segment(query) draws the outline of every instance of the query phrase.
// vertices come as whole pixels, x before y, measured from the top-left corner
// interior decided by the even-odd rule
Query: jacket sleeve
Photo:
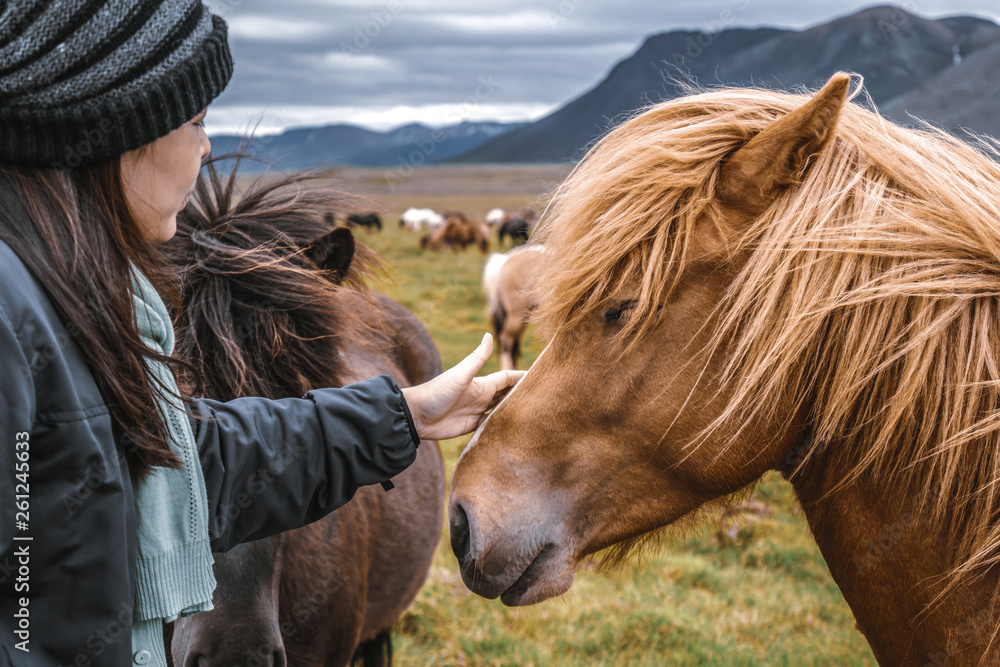
[[[384,375],[340,388],[312,390],[300,399],[241,398],[226,402],[198,398],[191,407],[192,426],[200,457],[208,496],[209,534],[213,551],[225,551],[238,544],[302,526],[319,519],[348,502],[361,486],[384,482],[408,467],[415,459],[419,440],[400,388],[389,376]]]

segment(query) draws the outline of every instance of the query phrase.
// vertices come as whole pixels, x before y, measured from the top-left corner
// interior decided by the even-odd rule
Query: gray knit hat
[[[40,167],[74,168],[106,161],[159,138],[193,118],[223,91],[231,76],[233,65],[227,42],[226,22],[206,9],[200,0],[0,0],[0,163]]]

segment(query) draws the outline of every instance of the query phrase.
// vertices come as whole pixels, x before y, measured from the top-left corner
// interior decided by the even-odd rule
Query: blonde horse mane
[[[976,148],[931,127],[905,129],[854,103],[843,108],[834,137],[800,180],[733,238],[730,255],[748,259],[715,313],[714,347],[724,346],[728,363],[719,384],[733,393],[726,409],[703,435],[707,437],[725,422],[745,425],[778,405],[807,406],[814,455],[829,451],[854,463],[847,481],[862,477],[889,492],[913,494],[910,507],[947,534],[953,566],[945,591],[1000,562],[1000,212],[1000,168],[996,143],[985,139]],[[662,103],[629,120],[602,139],[562,185],[547,212],[540,239],[551,249],[537,281],[543,291],[537,318],[545,336],[582,323],[587,316],[623,296],[636,303],[621,331],[622,351],[658,324],[658,308],[683,281],[685,268],[698,251],[697,241],[726,228],[716,190],[724,159],[776,119],[806,103],[808,96],[753,89],[721,89]]]

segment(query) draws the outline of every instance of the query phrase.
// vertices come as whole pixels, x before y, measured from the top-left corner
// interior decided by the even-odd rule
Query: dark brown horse
[[[347,226],[352,227],[364,227],[371,231],[382,231],[382,220],[380,215],[376,212],[367,212],[365,213],[351,213],[347,215],[346,220]]]
[[[222,401],[250,395],[274,398],[299,397],[312,388],[341,385],[385,372],[402,386],[423,382],[440,372],[440,358],[427,330],[401,305],[366,288],[364,280],[377,262],[370,251],[354,243],[350,230],[324,224],[324,213],[337,205],[335,195],[305,188],[301,176],[237,194],[235,173],[223,182],[213,173],[199,182],[193,202],[179,219],[177,236],[165,248],[182,282],[183,308],[177,326],[177,353],[197,367],[204,384],[189,388]],[[422,442],[414,465],[393,480],[396,488],[363,487],[349,504],[321,520],[299,529],[243,545],[215,556],[216,589],[213,610],[175,621],[171,645],[175,666],[243,665],[343,666],[356,654],[367,665],[380,665],[392,658],[388,631],[413,600],[427,574],[441,531],[444,485],[443,461],[436,442]]]
[[[850,77],[840,73],[813,97],[760,90],[717,90],[661,103],[605,135],[563,185],[549,209],[542,236],[548,252],[537,279],[543,295],[536,318],[549,344],[524,378],[480,427],[455,466],[450,503],[451,541],[468,587],[512,606],[537,602],[569,590],[580,560],[603,549],[611,560],[713,499],[728,497],[776,468],[789,478],[829,568],[879,662],[886,665],[1000,665],[1000,163],[996,144],[969,145],[940,131],[902,129],[860,105],[846,103]]]
[[[516,245],[526,243],[529,239],[531,224],[527,219],[519,216],[513,216],[501,224],[498,229],[498,243],[503,246],[505,237],[510,239],[511,244]]]

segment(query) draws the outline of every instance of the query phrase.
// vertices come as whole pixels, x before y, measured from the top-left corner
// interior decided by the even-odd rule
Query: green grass
[[[871,665],[876,664],[813,540],[789,485],[776,474],[765,476],[753,496],[772,508],[771,516],[743,524],[733,540],[723,534],[718,516],[690,529],[673,531],[656,549],[621,570],[605,574],[585,565],[569,594],[531,607],[512,609],[474,595],[463,586],[445,529],[428,581],[394,631],[397,665],[815,665]],[[398,213],[410,205],[461,209],[480,217],[494,205],[513,208],[541,202],[566,169],[549,167],[499,168],[449,168],[418,170],[411,178],[389,190],[376,170],[344,172],[336,177],[342,189],[368,196],[382,207],[387,223],[383,234],[356,233],[359,240],[379,252],[388,261],[394,281],[381,289],[409,307],[431,331],[447,368],[473,349],[488,328],[480,285],[484,257],[471,248],[465,253],[424,253],[418,246],[419,235],[397,228]],[[449,479],[466,438],[441,443]],[[540,342],[526,339],[524,364],[530,364],[540,351]],[[485,371],[496,370],[495,354]]]

